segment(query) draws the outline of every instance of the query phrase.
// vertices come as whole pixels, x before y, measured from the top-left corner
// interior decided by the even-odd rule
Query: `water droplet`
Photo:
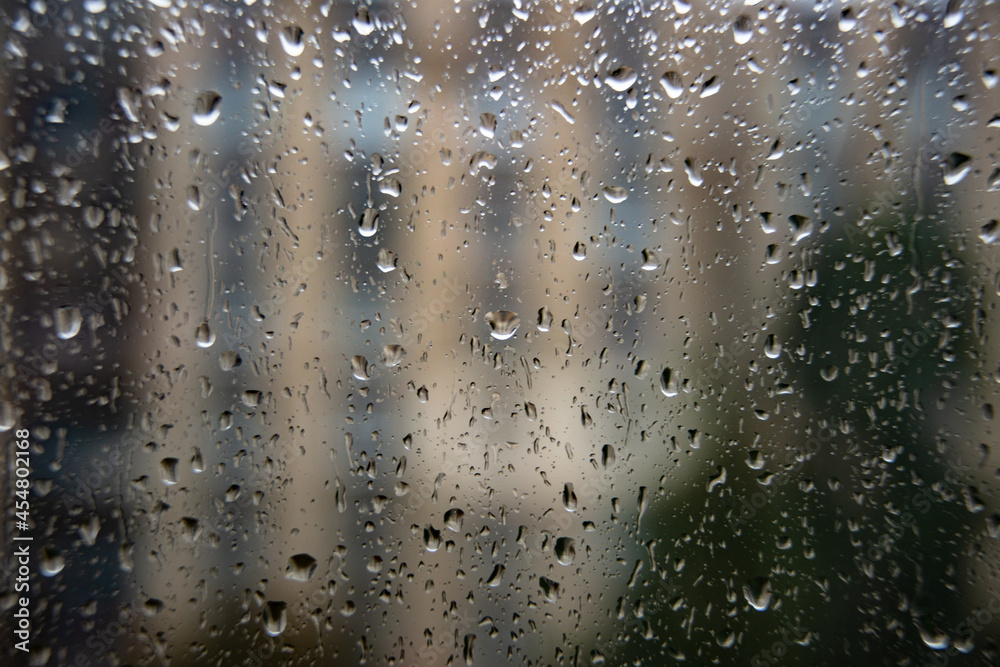
[[[279,601],[269,601],[265,607],[263,613],[264,630],[270,636],[275,637],[280,635],[284,630],[287,624],[287,603]]]
[[[625,201],[628,197],[628,192],[625,188],[618,186],[611,185],[605,187],[603,190],[604,197],[612,204],[617,204]]]
[[[660,267],[660,263],[654,251],[648,248],[641,251],[643,262],[640,268],[645,271],[652,271],[656,270]]]
[[[197,474],[204,472],[205,466],[202,454],[199,448],[195,448],[191,461],[192,471]]]
[[[556,540],[554,549],[557,560],[560,564],[569,566],[574,564],[576,553],[576,545],[574,539],[566,537],[561,537]]]
[[[310,580],[317,568],[317,560],[310,555],[305,553],[300,553],[290,557],[285,571],[285,578],[291,580],[301,582],[305,582]]]
[[[351,360],[352,376],[361,381],[369,381],[371,378],[370,366],[366,358],[362,355],[355,355]]]
[[[497,127],[497,119],[495,115],[491,113],[482,113],[480,116],[480,120],[479,131],[484,137],[492,139],[495,135]]]
[[[291,57],[296,57],[302,54],[305,48],[304,33],[302,29],[298,26],[286,26],[279,34],[279,40],[284,51]]]
[[[376,262],[377,266],[381,272],[386,273],[394,271],[397,267],[398,258],[393,252],[385,248],[381,248],[379,251]]]
[[[632,68],[624,66],[614,70],[607,75],[604,80],[605,84],[618,92],[624,92],[634,85],[637,80],[638,76],[637,72]]]
[[[445,527],[453,532],[457,533],[461,531],[464,515],[464,511],[454,508],[447,511],[444,516]]]
[[[570,512],[576,512],[578,505],[578,500],[572,483],[565,483],[562,495],[562,501],[565,509]]]
[[[352,20],[352,25],[359,35],[366,36],[372,33],[375,28],[375,24],[367,7],[361,5],[357,10],[355,16]]]
[[[367,207],[359,218],[358,227],[359,234],[364,237],[371,237],[378,231],[379,213],[375,208]]]
[[[557,582],[546,577],[540,577],[539,580],[540,587],[544,598],[549,602],[557,602],[559,597],[559,591],[560,587]]]
[[[399,365],[404,358],[406,353],[404,348],[400,345],[396,344],[388,344],[383,347],[382,354],[382,361],[386,367],[395,367]]]
[[[573,17],[581,26],[593,18],[596,14],[596,10],[590,4],[581,4],[574,10]]]
[[[660,80],[660,84],[671,99],[675,99],[679,97],[683,94],[684,90],[683,82],[680,74],[674,71],[669,71],[664,73]]]
[[[196,518],[192,517],[183,517],[180,522],[181,528],[181,536],[183,540],[189,543],[195,542],[201,533],[200,521]]]
[[[833,365],[828,365],[820,370],[821,377],[826,381],[831,382],[837,378],[839,374],[839,370],[837,366]]]
[[[601,462],[602,468],[607,469],[614,465],[616,458],[615,448],[609,444],[605,444],[602,449]]]
[[[539,309],[536,323],[537,329],[541,332],[548,332],[551,328],[553,320],[553,316],[550,310],[546,306]]]
[[[578,261],[586,260],[587,255],[587,247],[585,243],[581,242],[577,242],[574,246],[572,253],[573,257]]]
[[[695,159],[690,157],[685,159],[684,164],[686,173],[691,184],[695,186],[701,186],[703,182],[703,177],[701,172],[701,168],[697,163]]]
[[[80,311],[76,307],[67,306],[57,308],[55,320],[56,334],[60,339],[67,340],[73,338],[79,333],[83,319]]]
[[[159,467],[161,479],[164,484],[170,486],[178,484],[177,469],[179,461],[177,458],[171,457],[161,459]]]
[[[776,338],[774,334],[769,334],[765,341],[764,350],[766,356],[771,359],[777,359],[781,356],[782,350],[782,344]]]
[[[971,169],[971,156],[957,152],[952,152],[946,160],[943,166],[944,172],[944,182],[948,185],[954,185],[960,182],[967,176]]]
[[[399,197],[402,190],[402,184],[397,178],[386,178],[379,183],[379,191],[384,194],[394,197]]]
[[[245,390],[241,396],[241,401],[246,407],[255,408],[259,406],[262,396],[262,392],[257,390]]]
[[[44,546],[41,552],[42,559],[40,565],[40,571],[43,576],[48,577],[53,577],[60,573],[65,567],[65,560],[60,551],[52,547]]]
[[[766,577],[757,577],[746,582],[743,586],[743,593],[746,600],[756,611],[764,611],[768,609],[772,600],[771,583]]]
[[[502,341],[510,339],[516,332],[521,321],[515,312],[504,310],[498,310],[486,313],[485,319],[490,328],[491,337]]]
[[[677,380],[674,372],[669,368],[665,368],[662,372],[660,378],[660,388],[662,393],[667,397],[673,397],[678,395]]]
[[[747,15],[740,15],[733,24],[734,38],[736,43],[742,45],[749,42],[753,35],[753,27],[752,20]]]
[[[203,205],[203,199],[199,187],[196,185],[190,185],[187,190],[187,198],[186,202],[189,208],[194,211],[200,211]]]
[[[93,14],[99,14],[106,10],[107,4],[105,0],[85,0],[84,5],[85,10]]]
[[[214,343],[216,339],[216,335],[207,320],[203,320],[198,326],[195,333],[196,345],[201,348],[210,348]]]
[[[429,525],[424,528],[423,534],[423,538],[426,549],[430,552],[435,552],[440,548],[442,540],[441,538],[440,531]]]
[[[193,119],[196,124],[202,126],[209,126],[216,122],[221,113],[221,106],[222,98],[219,93],[210,90],[203,93],[196,98]]]

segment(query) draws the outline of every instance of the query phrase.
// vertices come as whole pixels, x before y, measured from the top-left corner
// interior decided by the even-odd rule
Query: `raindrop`
[[[581,242],[577,242],[574,246],[572,253],[572,255],[577,261],[581,261],[586,259],[587,255],[587,247],[585,243]]]
[[[553,320],[553,316],[550,310],[546,306],[539,309],[536,323],[537,329],[541,332],[548,332],[551,328]]]
[[[540,587],[544,598],[549,602],[557,602],[559,597],[559,589],[560,587],[558,583],[546,577],[540,577],[539,580]]]
[[[396,344],[386,344],[382,350],[382,358],[383,364],[387,367],[395,367],[399,365],[404,358],[406,353],[404,348],[400,345]]]
[[[762,577],[757,577],[746,582],[743,586],[743,593],[746,600],[756,611],[764,611],[768,609],[772,600],[771,585],[769,579]]]
[[[745,15],[740,15],[733,24],[734,38],[736,43],[741,45],[749,42],[753,35],[753,27],[751,19]]]
[[[165,457],[160,462],[159,467],[161,479],[164,484],[170,486],[178,484],[177,469],[179,461],[177,458],[171,457]]]
[[[464,511],[454,508],[447,511],[444,516],[445,527],[453,532],[457,533],[461,531],[464,517]]]
[[[828,365],[820,370],[820,374],[823,379],[828,382],[832,382],[837,378],[839,374],[839,370],[837,366],[833,365]]]
[[[429,525],[424,528],[423,534],[423,538],[426,549],[430,552],[436,552],[440,547],[442,541],[440,531]]]
[[[606,186],[603,190],[604,197],[612,204],[617,204],[625,201],[628,196],[628,191],[623,187],[611,185],[612,186]]]
[[[480,116],[480,121],[479,130],[482,135],[487,138],[493,138],[495,135],[497,127],[497,119],[495,115],[491,113],[482,113]]]
[[[960,182],[967,176],[971,169],[971,156],[957,152],[952,152],[943,164],[944,176],[943,174],[945,184],[950,185],[954,185]]]
[[[275,637],[280,635],[284,630],[287,624],[287,603],[279,601],[269,601],[263,611],[263,620],[265,632],[270,636]]]
[[[684,91],[682,77],[676,72],[672,71],[668,71],[660,78],[660,83],[669,97],[673,99],[679,98]]]
[[[370,15],[368,8],[364,6],[360,6],[357,10],[355,16],[352,20],[352,24],[356,31],[362,36],[366,36],[372,33],[375,28],[374,22]]]
[[[764,351],[766,356],[771,359],[778,359],[781,355],[782,349],[782,345],[776,338],[774,334],[769,334],[765,341]]]
[[[290,556],[285,572],[285,578],[294,581],[305,582],[311,579],[317,568],[317,560],[309,554],[303,553]]]
[[[42,559],[40,565],[40,571],[43,576],[48,577],[53,577],[60,573],[65,567],[65,560],[60,551],[52,547],[47,546],[42,549],[41,553]]]
[[[395,253],[385,248],[381,248],[378,254],[376,262],[379,270],[384,273],[388,273],[394,271],[397,267],[398,258]]]
[[[601,462],[602,468],[607,469],[614,465],[616,458],[615,448],[609,444],[605,444],[602,449]]]
[[[300,27],[296,26],[286,26],[279,34],[279,40],[284,51],[291,57],[296,57],[302,54],[305,48],[304,33]]]
[[[636,71],[629,67],[621,67],[614,70],[607,75],[604,80],[607,85],[617,92],[625,92],[637,82],[638,75]]]
[[[67,340],[73,338],[79,333],[83,319],[80,311],[76,307],[67,306],[57,308],[55,320],[56,334],[60,339]]]
[[[498,310],[486,313],[485,319],[490,328],[491,337],[502,341],[510,339],[516,332],[521,321],[515,312],[504,310]]]
[[[369,381],[371,378],[370,367],[366,358],[362,355],[356,355],[352,357],[351,362],[352,374],[355,379],[362,381]]]
[[[565,509],[570,512],[576,512],[578,505],[578,500],[573,487],[573,483],[565,483],[562,495],[562,501]]]
[[[210,348],[214,343],[216,339],[215,334],[207,320],[203,320],[196,329],[195,338],[197,346],[201,348]]]
[[[221,105],[222,97],[216,91],[206,91],[197,97],[195,104],[195,108],[193,119],[196,124],[202,126],[209,126],[216,122],[221,113]]]
[[[358,227],[359,234],[364,237],[371,237],[378,231],[379,213],[375,208],[367,207],[359,218]]]
[[[568,566],[573,565],[576,554],[576,545],[574,539],[566,537],[561,537],[556,540],[554,549],[557,560],[560,564]]]
[[[675,373],[669,368],[665,368],[662,372],[660,378],[660,388],[662,393],[667,397],[673,397],[678,395],[677,381]]]

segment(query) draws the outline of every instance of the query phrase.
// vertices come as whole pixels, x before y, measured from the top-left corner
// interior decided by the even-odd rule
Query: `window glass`
[[[371,2],[30,0],[1,7],[0,128],[0,421],[6,458],[3,626],[29,634],[7,633],[7,659],[30,665],[572,665],[997,664],[1000,629],[1000,464],[996,452],[1000,270],[1000,58],[996,2],[668,1]]]

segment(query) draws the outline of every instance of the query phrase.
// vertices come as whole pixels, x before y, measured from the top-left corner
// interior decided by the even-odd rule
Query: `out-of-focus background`
[[[0,427],[4,432],[4,554],[14,552],[14,432],[31,431],[31,653],[14,650],[15,561],[5,555],[0,609],[7,665],[561,665],[998,664],[1000,462],[996,449],[1000,203],[1000,12],[995,2],[465,2],[382,3],[33,0],[0,6]]]

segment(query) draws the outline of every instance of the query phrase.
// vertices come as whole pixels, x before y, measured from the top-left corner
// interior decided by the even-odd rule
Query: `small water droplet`
[[[669,368],[664,368],[660,377],[660,388],[662,393],[667,397],[673,397],[678,395],[677,380],[674,372]]]
[[[440,547],[442,541],[440,531],[429,525],[424,528],[423,535],[424,544],[428,552],[436,552]]]
[[[548,332],[551,328],[553,320],[553,316],[550,310],[546,306],[539,309],[536,323],[537,329],[541,332]]]
[[[753,35],[753,27],[752,20],[747,15],[740,15],[733,24],[734,38],[736,43],[742,45],[749,42]]]
[[[355,355],[351,360],[352,376],[361,381],[369,381],[371,378],[370,366],[366,358],[362,355]]]
[[[578,505],[578,500],[572,483],[565,483],[562,495],[562,501],[565,509],[570,512],[576,512]]]
[[[587,255],[587,247],[585,243],[581,242],[577,242],[574,246],[572,253],[573,257],[578,261],[586,260]]]
[[[457,533],[461,531],[464,515],[464,511],[454,508],[447,511],[444,516],[445,527],[453,532]]]
[[[769,334],[765,341],[764,351],[766,356],[771,359],[777,359],[781,356],[782,350],[782,346],[781,342],[777,340],[774,334]]]
[[[971,169],[971,156],[957,152],[952,152],[946,160],[943,166],[944,173],[943,176],[945,184],[950,185],[954,185],[960,182],[967,176]]]

